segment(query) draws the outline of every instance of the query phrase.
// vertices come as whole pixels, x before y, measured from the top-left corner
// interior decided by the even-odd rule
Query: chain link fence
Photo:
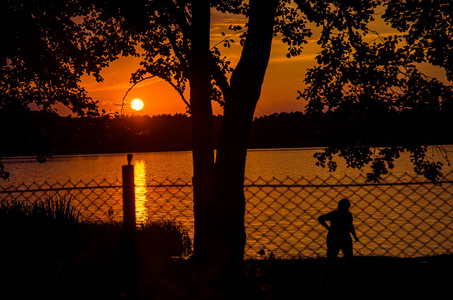
[[[318,223],[317,218],[321,215],[337,208],[338,201],[347,197],[351,202],[351,212],[354,216],[354,225],[361,241],[354,244],[355,255],[380,255],[400,257],[412,257],[453,253],[453,173],[449,173],[436,185],[419,178],[405,174],[400,176],[388,176],[380,183],[367,183],[364,177],[353,178],[348,176],[338,178],[331,176],[324,178],[246,179],[244,192],[247,200],[245,221],[247,234],[246,258],[258,258],[262,255],[272,255],[283,258],[324,256],[327,230]],[[48,197],[60,197],[68,199],[80,212],[80,220],[85,221],[122,221],[122,185],[120,181],[109,182],[105,180],[100,181],[76,182],[69,181],[62,183],[35,183],[27,185],[0,187],[0,202],[9,201],[26,201],[31,202]],[[193,210],[192,185],[190,180],[155,179],[150,181],[138,182],[136,177],[135,189],[137,222],[145,222],[150,219],[173,219],[182,223],[193,237]]]

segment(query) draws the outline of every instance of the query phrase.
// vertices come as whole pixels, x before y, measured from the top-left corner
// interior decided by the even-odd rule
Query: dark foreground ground
[[[48,220],[47,213],[30,215],[36,208],[24,214],[19,210],[22,206],[11,206],[0,216],[0,300],[18,299],[99,300],[129,299],[130,283],[139,282],[140,300],[219,300],[216,290],[200,284],[200,276],[210,273],[200,269],[190,260],[170,258],[176,255],[190,255],[182,249],[191,246],[181,233],[181,228],[172,223],[162,222],[141,228],[137,233],[138,271],[138,280],[133,281],[133,273],[125,259],[130,257],[122,224],[78,224]],[[327,272],[324,258],[308,259],[271,259],[247,260],[244,264],[245,285],[240,292],[234,292],[230,299],[236,300],[319,299],[450,299],[453,288],[453,254],[418,258],[356,257],[354,261],[354,275],[347,276],[342,260],[338,260],[337,268],[332,272]],[[237,290],[237,286],[225,288],[229,291]]]
[[[201,269],[192,260],[176,259],[172,256],[190,256],[191,244],[187,232],[175,222],[165,220],[140,226],[136,232],[136,244],[131,242],[131,235],[126,235],[122,223],[78,223],[71,213],[69,203],[51,200],[28,205],[17,203],[0,206],[0,300],[20,299],[97,300],[130,299],[131,283],[137,283],[142,300],[223,300],[215,289],[205,286],[200,278],[208,279],[212,278],[209,267]],[[355,257],[353,276],[347,276],[342,260],[338,260],[337,267],[333,272],[327,272],[324,258],[287,260],[271,258],[244,261],[244,284],[239,291],[237,285],[224,287],[224,291],[230,291],[233,300],[328,299],[450,299],[453,288],[453,254],[418,258]],[[137,253],[137,272],[132,272],[129,263],[132,253]],[[133,274],[137,274],[135,281]]]
[[[343,272],[342,263],[339,264],[337,270],[332,273],[326,273],[325,259],[321,258],[313,259],[271,260],[257,260],[247,261],[245,271],[249,289],[246,299],[363,299],[439,299],[451,296],[453,288],[453,255],[407,259],[383,257],[355,257],[355,273],[351,278]],[[183,283],[179,289],[175,286],[175,299],[187,299],[191,298],[179,293],[184,291],[184,282],[188,282],[188,278],[179,278]],[[172,296],[168,294],[161,299]],[[238,294],[237,299],[243,299]]]
[[[453,287],[453,255],[408,259],[381,257],[355,257],[355,273],[350,277],[343,273],[341,263],[331,277],[326,271],[324,259],[290,260],[267,262],[259,262],[251,263],[262,270],[262,276],[255,278],[263,292],[264,299],[330,299],[340,297],[356,299],[412,299],[438,299],[450,295]]]
[[[248,290],[233,299],[358,299],[442,299],[451,294],[453,287],[453,255],[406,259],[383,257],[355,257],[355,275],[351,278],[344,275],[340,264],[335,276],[327,277],[324,258],[311,259],[274,260],[250,260],[245,263],[245,272]],[[2,299],[60,299],[126,299],[126,284],[130,277],[122,266],[121,259],[105,256],[99,256],[94,264],[91,256],[89,260],[82,258],[68,265],[61,265],[58,271],[51,276],[43,271],[28,272],[25,268],[21,270],[13,283],[9,282],[6,291],[2,288]],[[194,284],[195,274],[191,261],[186,260],[161,260],[142,262],[141,285],[141,299],[214,299],[215,291],[200,292]]]

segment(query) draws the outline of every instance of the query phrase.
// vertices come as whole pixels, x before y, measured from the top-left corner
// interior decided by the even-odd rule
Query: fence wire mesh
[[[453,173],[449,173],[436,185],[418,178],[405,174],[401,176],[388,176],[380,183],[367,183],[364,177],[353,178],[348,176],[338,178],[331,176],[324,178],[246,179],[244,190],[247,201],[245,221],[247,237],[246,258],[259,258],[262,252],[284,258],[296,256],[313,257],[325,255],[325,239],[327,232],[316,219],[321,215],[336,208],[339,200],[346,197],[352,202],[351,212],[354,216],[354,224],[361,241],[354,244],[355,255],[380,255],[402,257],[410,257],[453,253]],[[120,181],[109,182],[105,180],[100,181],[76,182],[69,181],[62,183],[34,183],[27,185],[0,187],[0,201],[24,201],[31,202],[48,197],[63,197],[71,200],[71,204],[79,210],[81,221],[122,221],[122,185]],[[193,237],[193,208],[192,185],[190,180],[155,179],[150,181],[139,181],[136,176],[135,189],[137,222],[145,222],[150,219],[173,219],[182,223]]]

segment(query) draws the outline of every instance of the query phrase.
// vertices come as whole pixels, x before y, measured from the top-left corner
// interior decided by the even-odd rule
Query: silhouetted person
[[[352,266],[353,250],[351,234],[352,234],[356,241],[359,241],[353,225],[353,215],[349,212],[350,204],[348,199],[344,198],[338,202],[338,209],[330,212],[319,217],[318,220],[324,227],[328,229],[327,242],[327,256],[328,266],[331,268],[341,249],[348,266],[348,271],[352,272]],[[330,226],[326,223],[330,221]]]

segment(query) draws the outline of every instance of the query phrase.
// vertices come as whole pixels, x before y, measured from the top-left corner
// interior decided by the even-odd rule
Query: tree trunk
[[[205,215],[207,210],[206,206],[212,194],[212,186],[211,179],[213,178],[214,156],[212,115],[212,109],[210,97],[211,86],[209,66],[206,58],[210,56],[210,7],[209,0],[197,0],[192,3],[192,49],[190,61],[190,91],[192,123],[193,165],[194,169],[193,184],[195,225],[194,250],[195,254],[199,257],[205,257],[209,251],[206,246],[209,237],[206,236],[206,232],[209,228]]]
[[[238,289],[242,273],[242,264],[246,239],[244,223],[245,212],[244,177],[248,140],[256,104],[260,96],[261,88],[269,59],[272,40],[275,13],[279,0],[262,1],[251,0],[248,34],[240,60],[231,78],[229,91],[225,94],[225,107],[215,165],[212,162],[211,150],[212,140],[212,117],[210,102],[208,111],[206,78],[204,62],[197,59],[199,53],[204,53],[206,46],[199,48],[196,39],[192,40],[193,55],[191,68],[198,71],[191,79],[191,105],[193,123],[194,193],[195,235],[194,247],[196,259],[205,266],[205,277],[219,288],[232,293],[232,298],[236,298],[234,291]],[[193,1],[193,28],[196,33],[194,38],[200,33],[196,23],[198,1]],[[197,81],[202,74],[203,84],[196,85]],[[204,93],[193,89],[204,89]]]

